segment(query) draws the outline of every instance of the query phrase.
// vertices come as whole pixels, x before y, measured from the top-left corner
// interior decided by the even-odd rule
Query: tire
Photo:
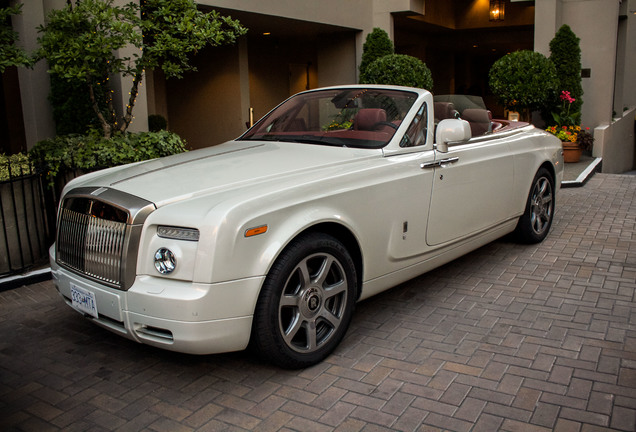
[[[550,229],[554,215],[555,204],[554,181],[553,177],[547,169],[541,168],[534,177],[526,205],[524,213],[519,220],[515,232],[519,241],[528,244],[538,243],[544,240]]]
[[[342,340],[350,323],[356,299],[357,287],[356,268],[348,251],[338,240],[325,234],[311,233],[300,237],[290,244],[277,259],[265,280],[255,310],[251,339],[252,345],[261,356],[277,366],[295,369],[307,367],[320,362],[330,354]]]

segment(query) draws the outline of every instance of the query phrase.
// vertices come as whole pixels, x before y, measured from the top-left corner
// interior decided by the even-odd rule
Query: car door
[[[388,255],[391,261],[395,263],[415,258],[430,249],[426,243],[426,229],[434,171],[421,168],[433,162],[436,156],[432,144],[432,136],[427,109],[428,105],[425,101],[419,108],[400,141],[400,150],[388,156],[387,160],[398,175],[399,179],[391,182],[389,193],[394,199],[386,210],[390,213],[391,226],[388,244]]]
[[[449,146],[448,153],[436,152],[435,162],[423,167],[434,172],[426,239],[427,245],[434,246],[454,241],[473,235],[511,218],[514,180],[514,168],[513,157],[508,139],[473,139],[463,144]]]

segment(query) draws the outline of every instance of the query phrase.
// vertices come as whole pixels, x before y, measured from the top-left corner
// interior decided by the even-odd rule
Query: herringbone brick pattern
[[[436,270],[358,305],[351,329],[337,352],[320,365],[301,371],[283,371],[259,362],[246,353],[198,357],[171,353],[132,343],[93,326],[63,304],[49,282],[0,293],[0,430],[131,430],[172,431],[213,430],[376,431],[381,430],[438,431],[635,431],[636,420],[636,176],[596,175],[584,188],[562,190],[552,234],[539,246],[519,246],[504,238]]]

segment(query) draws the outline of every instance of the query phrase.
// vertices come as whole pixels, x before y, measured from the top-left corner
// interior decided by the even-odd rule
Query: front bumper
[[[101,326],[134,341],[173,351],[194,354],[210,354],[242,350],[247,346],[250,337],[253,314],[259,291],[263,281],[262,277],[244,279],[213,284],[194,283],[149,276],[138,276],[129,290],[124,291],[108,287],[73,273],[56,264],[53,247],[51,253],[51,268],[54,282],[58,291],[71,308],[71,287],[75,286],[94,294],[97,307],[98,317],[94,317],[74,308],[80,313]]]

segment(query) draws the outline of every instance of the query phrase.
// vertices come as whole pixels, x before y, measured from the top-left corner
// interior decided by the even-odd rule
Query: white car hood
[[[294,182],[310,181],[342,172],[343,166],[365,158],[382,156],[381,150],[357,149],[306,144],[254,141],[231,141],[220,145],[177,155],[109,169],[89,174],[75,180],[70,187],[87,186],[111,187],[145,199],[154,203],[157,207],[194,196],[216,192],[285,178],[298,177]]]

